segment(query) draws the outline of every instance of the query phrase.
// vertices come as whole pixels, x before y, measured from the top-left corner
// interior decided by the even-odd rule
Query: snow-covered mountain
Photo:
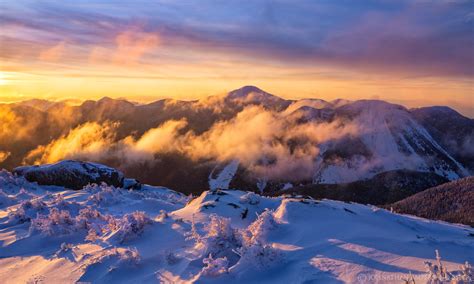
[[[426,128],[432,137],[455,158],[465,166],[469,170],[471,174],[474,174],[474,119],[465,117],[449,107],[437,106],[433,107],[427,107],[414,109],[410,110],[412,115],[422,126]]]
[[[268,105],[272,103],[279,103],[285,101],[285,100],[279,97],[273,95],[262,90],[257,87],[253,86],[244,86],[244,87],[234,90],[228,93],[224,98],[229,101],[234,101],[246,103],[259,103],[263,104]]]
[[[455,279],[466,281],[472,276],[472,270],[466,262],[473,263],[474,230],[469,227],[396,214],[380,208],[336,201],[307,199],[296,196],[264,197],[251,192],[235,190],[220,190],[206,191],[193,199],[166,188],[143,185],[137,190],[129,190],[104,184],[86,186],[81,190],[69,190],[59,186],[39,185],[3,170],[0,174],[0,277],[2,283],[73,283],[80,282],[103,283],[351,283],[399,283],[413,279],[418,283],[431,283],[437,279]]]
[[[0,122],[4,130],[0,134],[0,167],[12,170],[19,165],[32,163],[54,143],[64,147],[56,152],[67,152],[62,159],[84,159],[109,165],[118,168],[127,175],[134,176],[145,183],[165,185],[187,193],[196,193],[208,188],[210,180],[221,186],[251,189],[279,189],[284,186],[313,183],[336,184],[368,179],[383,172],[402,170],[417,171],[421,173],[434,173],[451,180],[472,174],[474,122],[446,107],[437,107],[409,110],[402,106],[374,100],[349,101],[342,99],[331,101],[316,99],[289,100],[278,97],[253,86],[246,86],[223,95],[195,101],[160,100],[149,104],[137,104],[122,100],[107,98],[96,101],[87,101],[80,105],[41,103],[41,107],[34,108],[31,101],[9,105],[0,105],[0,110],[8,115],[0,116]],[[167,150],[153,152],[145,159],[130,165],[130,160],[136,161],[136,157],[128,157],[129,151],[122,147],[171,121],[177,121],[186,125],[172,133],[181,137],[173,137]],[[92,132],[100,141],[105,135],[108,140],[99,145],[109,145],[104,149],[96,150],[95,141],[83,141],[81,134],[86,135],[87,127],[94,127]],[[227,150],[225,145],[214,145],[215,140],[223,137],[227,134],[225,142],[235,148],[255,149],[251,152]],[[221,175],[226,182],[214,182],[221,170],[231,163],[237,165]],[[295,170],[278,172],[272,168],[275,164],[279,170],[285,165],[294,166]],[[250,136],[236,144],[232,144],[250,129],[255,129]],[[199,147],[187,140],[197,137],[214,141],[200,141]],[[268,164],[269,168],[263,174],[254,169]],[[151,140],[158,144],[166,138],[158,136]],[[200,156],[193,155],[199,150],[207,150]],[[60,159],[45,159],[54,163]],[[241,156],[252,156],[244,161]],[[301,172],[310,172],[299,178]],[[144,151],[140,148],[135,153]]]
[[[415,120],[407,109],[401,106],[379,101],[370,101],[360,100],[335,109],[336,114],[334,119],[338,118],[351,122],[359,127],[357,134],[345,141],[325,144],[319,157],[321,161],[315,174],[314,183],[334,183],[349,182],[371,177],[376,174],[387,171],[402,169],[415,170],[423,172],[432,172],[452,180],[469,175],[464,166],[455,159],[430,135],[428,131]]]

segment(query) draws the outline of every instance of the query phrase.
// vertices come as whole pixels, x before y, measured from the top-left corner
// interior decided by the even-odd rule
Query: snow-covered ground
[[[295,197],[269,198],[237,190],[207,191],[194,200],[163,187],[143,186],[141,190],[131,191],[104,185],[90,185],[79,191],[66,190],[60,187],[40,186],[4,171],[0,175],[0,283],[73,283],[78,281],[97,283],[180,283],[184,282],[217,283],[403,283],[404,279],[414,278],[417,284],[429,281],[425,261],[431,261],[433,271],[436,265],[435,250],[440,252],[442,265],[454,276],[460,275],[464,261],[474,262],[474,230],[468,227],[395,214],[373,207],[327,200],[319,201]]]
[[[239,166],[239,161],[237,160],[233,160],[227,165],[218,173],[216,177],[213,177],[215,169],[214,170],[209,176],[209,186],[211,190],[220,189],[229,189],[229,186],[237,171]]]

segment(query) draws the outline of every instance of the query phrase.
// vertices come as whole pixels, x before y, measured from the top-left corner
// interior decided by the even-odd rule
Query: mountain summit
[[[284,99],[266,92],[255,86],[244,86],[244,87],[234,90],[228,93],[225,99],[232,100],[238,100],[246,102],[269,103],[273,103],[279,101],[284,101]]]

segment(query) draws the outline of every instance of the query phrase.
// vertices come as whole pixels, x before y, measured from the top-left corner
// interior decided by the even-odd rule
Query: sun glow
[[[6,85],[8,82],[7,78],[8,78],[7,74],[4,72],[0,72],[0,85]]]

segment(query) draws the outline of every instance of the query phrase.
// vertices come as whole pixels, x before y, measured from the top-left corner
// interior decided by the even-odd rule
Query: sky
[[[14,1],[0,0],[0,102],[16,101],[30,98],[86,100],[107,96],[145,102],[167,97],[186,100],[221,94],[245,85],[254,85],[281,97],[294,99],[311,97],[329,100],[338,98],[353,99],[381,99],[410,106],[447,105],[474,118],[474,1],[434,0],[365,1],[339,0],[253,1],[215,0],[183,1],[159,0],[85,0],[63,1],[22,0]]]

